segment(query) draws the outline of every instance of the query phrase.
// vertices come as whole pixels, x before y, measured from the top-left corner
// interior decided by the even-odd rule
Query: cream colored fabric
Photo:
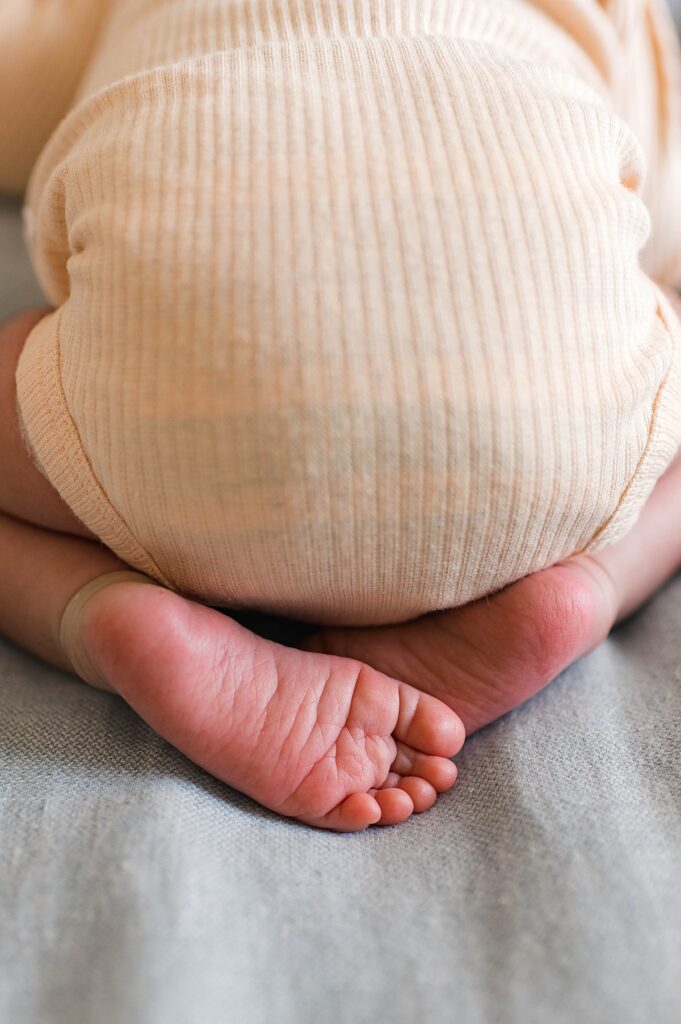
[[[247,605],[326,621],[388,622],[471,600],[568,555],[613,541],[627,530],[681,442],[681,325],[658,283],[675,284],[681,267],[678,56],[665,8],[638,0],[116,0],[74,105],[40,156],[28,192],[26,226],[35,266],[56,311],[35,328],[21,358],[16,381],[24,424],[38,463],[79,517],[127,562],[158,580],[213,603]]]

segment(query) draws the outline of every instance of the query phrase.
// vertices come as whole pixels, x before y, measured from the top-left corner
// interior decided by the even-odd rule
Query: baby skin
[[[453,760],[466,736],[529,699],[571,663],[598,645],[616,624],[646,601],[681,565],[681,532],[677,526],[681,495],[681,459],[677,459],[655,489],[635,528],[619,543],[590,556],[580,555],[525,579],[484,600],[402,625],[364,629],[325,629],[310,636],[298,651],[256,636],[225,615],[159,586],[121,580],[99,590],[84,604],[71,639],[89,682],[119,694],[149,725],[205,770],[276,812],[313,826],[339,831],[359,831],[371,825],[393,825],[427,809],[455,784],[457,773]],[[0,438],[3,471],[0,481],[0,633],[47,661],[69,671],[75,667],[59,640],[62,615],[76,591],[100,575],[128,568],[80,524],[35,466],[23,442],[16,411],[14,370],[25,339],[43,313],[35,310],[0,327]]]

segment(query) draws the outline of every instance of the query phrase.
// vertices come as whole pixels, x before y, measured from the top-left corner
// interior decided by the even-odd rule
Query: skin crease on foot
[[[354,832],[373,824],[392,825],[429,808],[457,779],[451,759],[462,748],[465,724],[471,732],[520,704],[607,635],[613,623],[649,597],[681,563],[681,537],[675,527],[681,494],[681,464],[678,460],[658,485],[635,530],[619,544],[594,556],[581,556],[530,577],[485,600],[400,626],[367,630],[326,630],[307,641],[306,650],[289,649],[256,636],[223,614],[154,585],[119,582],[97,592],[83,607],[76,632],[77,642],[107,688],[119,693],[154,729],[209,772],[277,812],[321,828]],[[20,441],[13,384],[14,362],[37,315],[20,318],[0,331],[0,436],[6,468],[0,487],[0,523],[0,632],[59,667],[72,667],[57,639],[62,613],[76,591],[96,577],[125,567],[106,548],[93,542],[36,469]]]
[[[393,824],[433,805],[438,792],[449,790],[456,780],[456,769],[451,759],[462,747],[465,733],[458,716],[434,698],[355,661],[323,654],[308,654],[264,640],[217,611],[185,599],[163,588],[133,583],[118,583],[99,592],[85,606],[81,627],[89,657],[110,685],[157,731],[209,772],[279,813],[319,827],[353,832],[374,823]]]

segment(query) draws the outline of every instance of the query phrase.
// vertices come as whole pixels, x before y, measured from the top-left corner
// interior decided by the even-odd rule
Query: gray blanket
[[[463,1024],[636,1024],[678,1024],[681,1015],[681,579],[677,579],[640,614],[529,704],[472,739],[458,759],[461,783],[430,812],[402,826],[351,836],[320,833],[278,818],[203,773],[152,732],[118,698],[100,693],[0,641],[0,1024],[353,1024],[457,1021]],[[41,300],[20,243],[18,210],[7,205],[0,209],[0,317]]]

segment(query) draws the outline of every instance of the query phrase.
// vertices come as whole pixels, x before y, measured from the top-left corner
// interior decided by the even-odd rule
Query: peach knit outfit
[[[663,288],[681,284],[681,112],[677,42],[662,0],[108,0],[6,0],[0,11],[0,186],[20,188],[34,162],[26,199],[26,233],[38,277],[55,310],[32,331],[20,360],[17,378],[20,417],[35,460],[77,516],[127,563],[178,590],[214,604],[250,606],[327,622],[386,623],[469,601],[572,554],[612,542],[627,531],[681,443],[681,324]]]

